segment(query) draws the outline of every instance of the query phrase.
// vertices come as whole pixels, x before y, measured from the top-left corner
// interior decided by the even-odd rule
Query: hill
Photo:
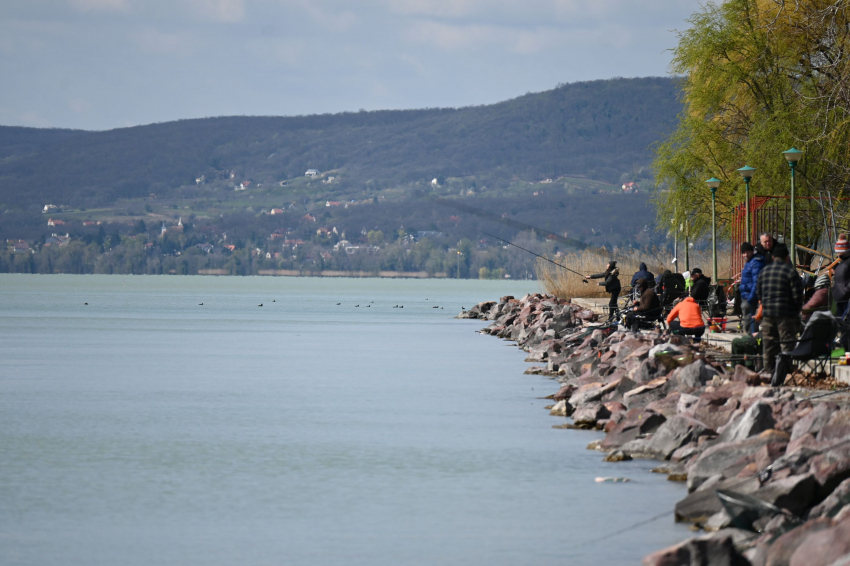
[[[672,129],[680,109],[674,80],[646,77],[571,84],[492,105],[466,108],[366,112],[294,117],[228,117],[188,120],[98,132],[0,127],[0,235],[9,245],[0,257],[0,271],[87,273],[196,273],[212,269],[240,275],[272,270],[459,273],[464,277],[532,274],[534,257],[483,235],[488,232],[507,239],[522,238],[523,246],[550,255],[568,248],[655,245],[661,238],[650,229],[655,215],[645,192],[625,195],[619,184],[632,180],[651,186],[650,146]]]
[[[198,176],[214,179],[218,171],[235,171],[239,177],[269,184],[302,175],[308,169],[344,171],[345,189],[358,190],[371,180],[378,188],[438,178],[478,176],[485,185],[506,186],[515,175],[528,181],[574,174],[615,183],[650,163],[649,146],[670,129],[680,109],[675,81],[665,78],[640,78],[575,83],[491,105],[465,108],[366,112],[294,117],[224,117],[181,121],[96,132],[0,127],[0,204],[17,208],[36,206],[49,201],[87,207],[108,205],[118,199],[145,197],[152,192],[163,198],[182,185],[192,185]]]

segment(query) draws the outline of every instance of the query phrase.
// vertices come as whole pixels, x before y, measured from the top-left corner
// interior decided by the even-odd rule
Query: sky
[[[687,29],[686,19],[699,8],[699,0],[3,0],[0,4],[0,70],[5,84],[0,92],[0,124],[100,130],[181,119],[228,115],[296,115],[365,110],[466,106],[492,103],[571,82],[618,77],[661,76],[668,74],[670,51],[677,43],[676,30]]]

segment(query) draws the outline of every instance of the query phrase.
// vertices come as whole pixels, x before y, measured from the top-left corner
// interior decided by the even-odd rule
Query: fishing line
[[[578,272],[552,260],[542,255],[538,254],[511,242],[510,241],[479,230],[480,233],[501,241],[533,255],[536,257],[544,260],[582,277],[584,283],[588,283],[584,275]]]

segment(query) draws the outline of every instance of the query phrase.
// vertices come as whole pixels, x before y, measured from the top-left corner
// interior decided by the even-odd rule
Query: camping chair
[[[631,330],[654,329],[666,330],[665,319],[663,315],[663,307],[659,307],[650,311],[642,312],[634,312],[634,308],[623,314],[624,326],[630,327],[624,323],[628,314],[633,314],[634,325],[630,328]]]
[[[825,375],[827,366],[830,362],[832,347],[838,331],[839,324],[836,318],[829,312],[815,312],[806,325],[802,334],[797,341],[782,341],[781,344],[797,344],[793,350],[780,353],[777,357],[774,374],[771,381],[771,385],[776,387],[784,384],[790,370],[791,376],[791,384],[796,385],[796,373],[802,371],[802,366],[807,363],[813,363],[815,375]]]

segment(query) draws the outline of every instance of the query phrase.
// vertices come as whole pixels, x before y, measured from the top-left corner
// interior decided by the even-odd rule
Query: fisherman
[[[833,293],[837,306],[836,316],[841,319],[845,316],[850,298],[850,243],[847,238],[847,234],[840,234],[834,246],[834,251],[842,261],[834,268],[833,289]]]
[[[709,286],[711,281],[711,277],[704,276],[702,270],[699,268],[695,268],[690,271],[690,278],[692,282],[689,292],[690,296],[694,298],[698,303],[707,301],[709,294]]]
[[[655,286],[655,278],[653,273],[648,270],[646,265],[643,261],[639,266],[639,270],[634,274],[631,281],[631,286],[634,287],[639,279],[644,278],[651,286]]]
[[[815,292],[806,303],[802,306],[802,316],[803,322],[807,322],[814,312],[828,310],[829,302],[829,294],[830,280],[828,275],[825,273],[818,276],[814,285]]]
[[[762,304],[763,316],[761,326],[764,363],[764,370],[772,375],[775,368],[776,357],[780,352],[789,350],[796,336],[800,319],[800,312],[803,301],[803,292],[799,275],[790,263],[788,248],[783,244],[778,244],[773,249],[774,261],[762,270],[757,283],[757,295]]]
[[[599,283],[600,286],[604,286],[606,292],[610,293],[610,297],[608,305],[609,316],[608,320],[613,320],[616,316],[618,311],[617,302],[618,297],[621,290],[621,284],[618,277],[619,272],[616,261],[612,260],[607,265],[605,272],[591,275],[586,275],[584,280],[591,279],[603,279],[603,282]]]
[[[648,317],[646,318],[657,317],[661,312],[661,307],[659,299],[654,289],[645,278],[641,278],[636,281],[635,287],[640,293],[640,300],[634,302],[634,310],[627,315],[625,323],[626,327],[635,331],[639,328],[637,318],[639,314]]]
[[[744,333],[753,334],[758,332],[758,323],[752,318],[758,308],[758,298],[756,292],[758,277],[765,265],[764,259],[749,242],[743,242],[740,248],[745,264],[742,270],[739,288],[741,299],[742,324]]]
[[[687,297],[675,305],[666,320],[672,334],[685,335],[692,335],[695,343],[700,342],[705,330],[705,324],[702,317],[702,311],[699,305],[693,297]]]
[[[755,253],[763,257],[764,265],[768,265],[773,262],[774,256],[773,251],[776,246],[776,241],[772,234],[765,232],[760,235],[759,242],[755,247]]]

